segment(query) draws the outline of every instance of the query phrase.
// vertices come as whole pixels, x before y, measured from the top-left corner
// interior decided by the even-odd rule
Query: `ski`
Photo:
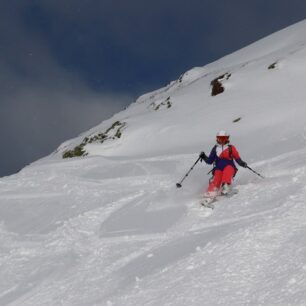
[[[214,203],[223,198],[230,198],[238,193],[238,190],[236,189],[232,189],[230,193],[226,194],[220,194],[215,197],[211,198],[212,197],[205,197],[202,199],[200,201],[201,206],[205,207],[206,208],[214,209],[215,207]]]
[[[217,198],[206,198],[202,199],[200,203],[202,206],[207,208],[214,209],[214,205],[213,203],[217,201]]]
[[[213,209],[215,208],[213,203],[207,203],[204,201],[203,201],[200,203],[203,207]]]

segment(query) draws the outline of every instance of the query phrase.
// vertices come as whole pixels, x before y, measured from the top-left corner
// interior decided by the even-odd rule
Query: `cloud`
[[[90,27],[100,29],[95,33],[97,40],[85,41],[91,48],[95,59],[98,55],[95,49],[102,53],[104,58],[110,58],[115,62],[121,62],[115,67],[120,70],[120,64],[127,66],[129,61],[134,64],[124,71],[120,71],[124,77],[140,78],[145,74],[145,70],[159,73],[161,80],[165,75],[169,78],[177,77],[186,70],[196,65],[203,65],[249,44],[263,37],[300,20],[305,17],[306,5],[305,1],[299,0],[273,0],[269,1],[227,0],[212,1],[194,0],[172,0],[168,1],[160,0],[152,1],[132,0],[126,1],[92,0],[88,1],[74,0],[62,1],[60,6],[58,1],[47,0],[42,2],[37,0],[45,11],[52,12],[56,15],[60,24],[76,25],[81,38]],[[105,65],[102,58],[99,65]],[[112,53],[108,53],[107,49],[108,45]],[[125,82],[119,78],[118,84]],[[110,80],[114,80],[110,74]],[[127,70],[130,74],[125,74]]]
[[[0,3],[0,24],[1,28],[0,37],[1,42],[0,57],[0,113],[2,148],[0,152],[0,176],[8,174],[18,170],[26,164],[51,152],[62,142],[86,130],[108,118],[133,100],[131,95],[123,93],[101,92],[92,89],[87,80],[80,75],[66,69],[60,64],[52,53],[46,38],[24,26],[21,16],[26,8],[23,1],[17,1],[14,5],[10,3]]]
[[[210,50],[214,50],[214,57],[217,58],[239,49],[284,28],[305,18],[306,14],[306,2],[299,0],[274,0],[270,1],[260,0],[253,1],[237,0],[231,1],[217,1],[214,3],[211,23],[213,27],[211,31],[211,37],[207,42],[207,46]]]
[[[92,127],[120,110],[130,101],[131,97],[122,95],[95,94],[90,91],[77,90],[73,93],[66,91],[53,91],[48,88],[24,88],[18,91],[13,95],[7,97],[1,104],[0,121],[3,128],[1,132],[2,144],[2,149],[0,155],[0,170],[3,175],[16,171],[27,164],[54,151],[63,141],[76,136],[80,133]]]

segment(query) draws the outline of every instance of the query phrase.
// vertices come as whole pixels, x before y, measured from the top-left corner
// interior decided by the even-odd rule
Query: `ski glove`
[[[206,162],[208,158],[204,152],[201,152],[199,156],[201,162],[204,161]]]
[[[238,164],[242,167],[247,168],[248,167],[247,163],[241,160],[242,161]]]

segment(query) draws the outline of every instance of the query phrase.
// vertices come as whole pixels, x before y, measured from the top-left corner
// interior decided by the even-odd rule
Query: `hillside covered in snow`
[[[0,179],[0,305],[52,305],[56,306],[97,305],[114,306],[155,305],[306,305],[306,103],[306,21],[302,21],[206,66],[191,69],[165,87],[142,96],[123,111],[81,135],[62,144],[55,152],[25,168],[18,174]],[[208,183],[210,167],[199,162],[179,190],[175,186],[197,159],[200,151],[208,153],[215,143],[215,134],[220,130],[226,130],[245,161],[264,176],[263,180],[247,169],[240,168],[235,180],[236,195],[217,201],[214,211],[200,206],[199,200]]]

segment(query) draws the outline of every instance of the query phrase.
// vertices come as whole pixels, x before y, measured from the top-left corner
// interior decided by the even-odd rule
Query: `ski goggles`
[[[217,136],[216,138],[218,143],[225,143],[229,141],[229,136]]]

